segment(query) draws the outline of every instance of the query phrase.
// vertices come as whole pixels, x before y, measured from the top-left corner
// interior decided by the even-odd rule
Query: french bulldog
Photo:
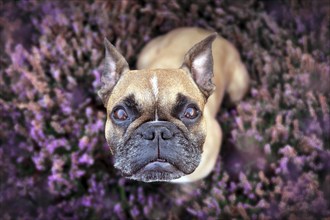
[[[239,54],[232,44],[216,34],[203,29],[189,27],[176,29],[162,36],[157,37],[147,44],[139,55],[137,63],[138,70],[130,70],[128,63],[116,48],[105,38],[105,54],[104,69],[101,79],[102,85],[98,93],[102,100],[107,111],[107,118],[105,126],[105,135],[107,142],[114,157],[114,165],[126,178],[147,182],[161,181],[183,183],[196,181],[205,177],[212,171],[219,153],[222,140],[222,131],[215,117],[226,92],[232,102],[238,102],[248,90],[249,78],[247,71],[240,58]]]

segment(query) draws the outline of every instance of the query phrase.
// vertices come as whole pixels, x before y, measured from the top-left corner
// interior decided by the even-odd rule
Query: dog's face
[[[213,66],[211,44],[216,35],[212,35],[190,49],[186,55],[182,67],[177,69],[130,70],[126,61],[109,42],[105,40],[106,51],[105,68],[102,78],[103,85],[99,92],[107,111],[107,118],[105,130],[106,139],[114,156],[115,167],[121,171],[123,175],[129,178],[146,182],[157,181],[168,181],[192,173],[199,164],[206,135],[206,128],[203,113],[204,106],[214,87],[211,80],[213,75]]]

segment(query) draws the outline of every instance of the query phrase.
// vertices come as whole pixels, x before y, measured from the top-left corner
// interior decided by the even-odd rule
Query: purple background
[[[21,1],[0,1],[0,196],[0,219],[220,219],[295,219],[318,219],[330,216],[330,112],[330,85],[329,1],[216,1],[161,0],[150,3],[143,1]],[[103,48],[102,42],[105,35],[122,52],[134,69],[138,52],[152,38],[179,26],[197,26],[216,31],[235,45],[239,51],[252,79],[252,85],[246,98],[237,106],[225,105],[217,115],[224,131],[224,142],[215,170],[205,180],[186,186],[161,183],[146,184],[125,179],[113,168],[111,156],[104,137],[105,110],[96,92],[100,85],[100,74],[102,70]]]

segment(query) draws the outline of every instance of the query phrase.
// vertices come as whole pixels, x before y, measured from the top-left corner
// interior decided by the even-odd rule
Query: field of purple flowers
[[[133,0],[101,1],[41,1],[27,0],[11,1],[0,0],[0,219],[243,219],[330,219],[330,71],[330,3],[326,1],[273,1],[181,0],[137,1]],[[102,43],[105,36],[121,50],[133,70],[139,50],[152,38],[179,26],[197,26],[216,31],[235,45],[239,50],[252,78],[252,84],[248,96],[237,106],[224,106],[217,116],[224,131],[224,142],[216,167],[210,176],[204,180],[189,186],[160,183],[147,184],[124,179],[113,167],[110,153],[104,137],[105,110],[96,92],[100,85],[100,75],[104,51]]]

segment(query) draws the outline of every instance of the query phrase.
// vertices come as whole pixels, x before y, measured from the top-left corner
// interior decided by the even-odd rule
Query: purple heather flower
[[[117,203],[114,207],[114,212],[115,212],[117,216],[119,216],[123,215],[123,210],[120,203]]]
[[[234,182],[230,182],[229,186],[229,190],[230,192],[234,192],[237,188],[237,184]]]
[[[78,147],[79,145],[80,150],[84,150],[88,145],[89,141],[87,136],[83,136],[79,141]]]
[[[62,147],[66,149],[67,150],[71,149],[70,148],[70,145],[66,139],[62,138],[58,139],[56,139],[50,140],[46,147],[47,147],[47,150],[52,154],[57,148]]]
[[[80,157],[78,161],[79,161],[80,164],[92,165],[94,163],[94,159],[89,155],[86,153],[84,154]]]
[[[92,84],[94,89],[96,89],[100,87],[101,85],[101,79],[100,81],[101,77],[101,70],[93,70],[92,73],[94,77],[94,80]]]
[[[231,194],[228,198],[228,199],[233,205],[236,201],[236,195],[235,194]]]
[[[133,206],[130,211],[131,214],[133,218],[137,218],[140,214],[140,212],[137,206]]]
[[[266,155],[270,155],[271,153],[271,147],[269,143],[265,145],[264,148],[264,152]]]
[[[244,173],[240,172],[239,177],[240,182],[242,185],[244,190],[244,194],[248,194],[252,189],[252,187]]]
[[[288,171],[287,165],[289,160],[287,157],[283,157],[285,158],[281,158],[279,162],[280,168],[279,166],[276,170],[276,173],[281,173],[286,174],[290,173]]]
[[[294,157],[296,155],[296,151],[291,146],[287,145],[285,147],[280,149],[279,152],[279,153],[284,155],[286,157]]]
[[[92,200],[91,196],[85,196],[83,197],[81,202],[83,206],[90,207],[92,206]]]

